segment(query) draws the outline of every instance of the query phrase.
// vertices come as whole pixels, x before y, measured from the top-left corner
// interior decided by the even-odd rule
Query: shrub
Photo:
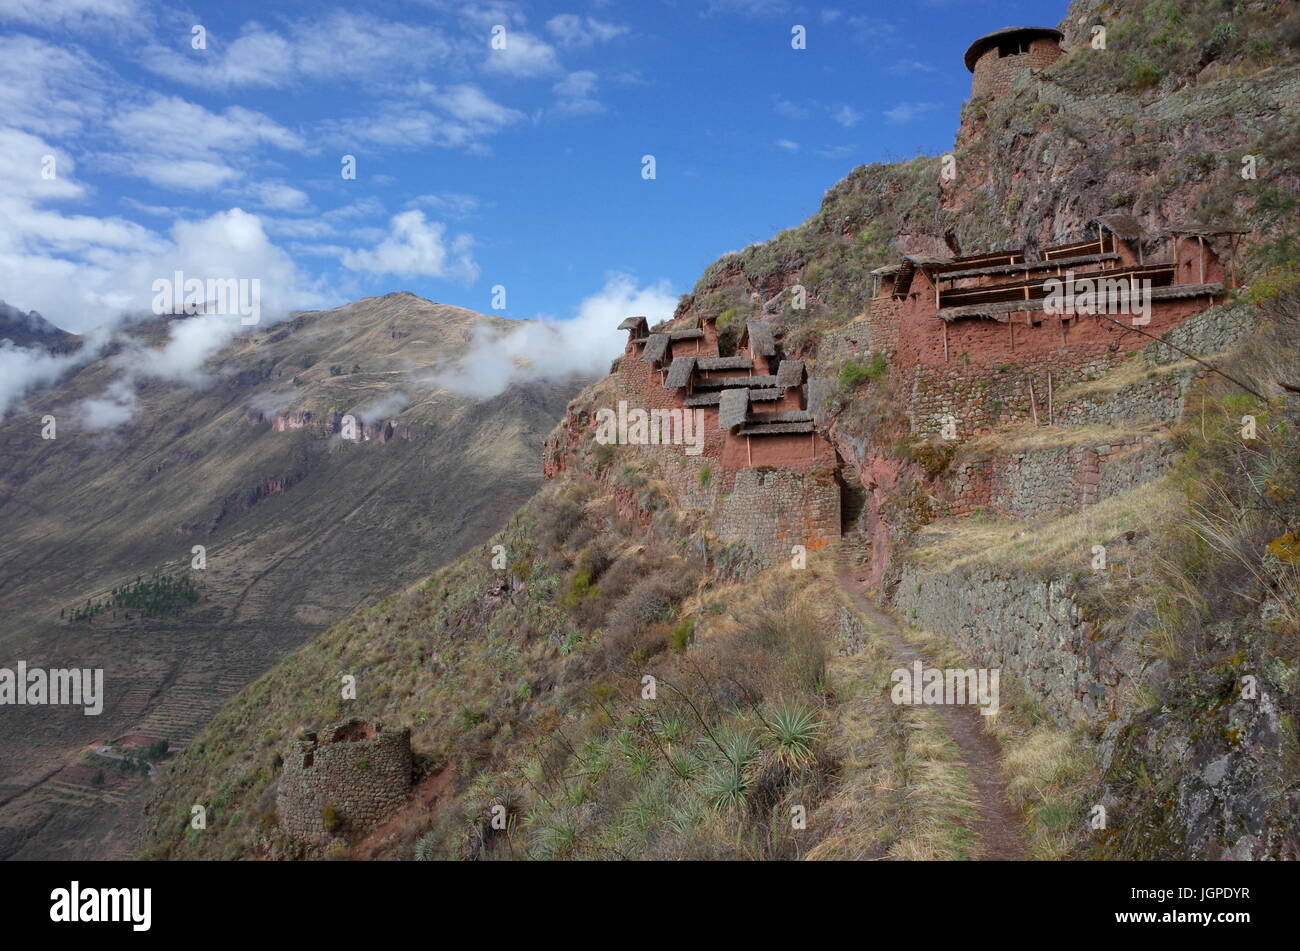
[[[1157,85],[1163,77],[1163,70],[1154,63],[1134,60],[1129,63],[1126,75],[1126,83],[1129,88],[1136,91],[1148,89]]]
[[[695,624],[693,620],[685,619],[675,626],[669,638],[669,649],[676,653],[684,653],[694,633]]]
[[[867,364],[861,364],[854,361],[848,361],[842,368],[839,375],[839,385],[841,390],[848,391],[854,390],[863,383],[875,380],[884,375],[888,369],[888,362],[885,353],[875,353]]]
[[[320,815],[326,831],[332,835],[340,831],[343,825],[343,818],[336,808],[330,804],[326,804],[321,808]]]

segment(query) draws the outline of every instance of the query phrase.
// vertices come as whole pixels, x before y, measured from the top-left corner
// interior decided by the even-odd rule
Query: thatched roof
[[[733,356],[731,357],[719,357],[701,358],[698,362],[699,369],[707,371],[734,369],[750,369],[754,363],[750,358],[742,356]]]
[[[763,388],[779,386],[777,375],[766,375],[764,376],[730,377],[724,378],[720,381],[708,381],[712,382],[720,382],[724,388],[733,387],[746,387],[750,388],[765,387]]]
[[[781,390],[773,388],[771,389],[753,389],[749,390],[751,404],[758,402],[762,402],[779,400],[783,394]]]
[[[722,391],[713,391],[693,394],[684,398],[683,403],[684,407],[697,407],[717,405],[720,403]]]
[[[1039,298],[1026,301],[1011,301],[943,308],[937,312],[937,316],[949,322],[970,317],[988,317],[1005,323],[1012,313],[1044,310],[1045,299]],[[1150,294],[1152,301],[1216,295],[1224,292],[1222,283],[1172,285],[1151,288]]]
[[[1094,226],[1099,225],[1119,237],[1128,240],[1134,240],[1141,239],[1144,235],[1144,231],[1140,222],[1134,216],[1119,214],[1094,217],[1089,223]]]
[[[749,321],[740,341],[740,346],[748,346],[749,352],[753,355],[766,357],[775,355],[775,343],[772,328],[770,323],[758,321]]]
[[[969,47],[964,56],[964,62],[969,71],[974,72],[974,68],[980,56],[988,49],[1003,40],[1014,37],[1028,41],[1045,37],[1053,38],[1059,43],[1063,38],[1063,34],[1055,29],[1038,27],[1021,26],[1003,28],[980,37]]]
[[[718,424],[721,429],[731,429],[737,426],[744,424],[749,404],[749,392],[745,388],[723,390],[720,399]]]
[[[814,433],[814,425],[812,421],[802,422],[751,424],[743,425],[738,431],[738,435],[755,436],[785,434]]]
[[[813,422],[813,416],[811,412],[804,410],[796,410],[794,411],[786,411],[750,414],[747,418],[747,424],[772,423],[792,423]]]
[[[640,329],[643,333],[649,330],[646,316],[631,316],[624,319],[618,326],[618,330],[630,330],[635,332]]]
[[[1075,265],[1097,263],[1108,260],[1119,260],[1119,254],[1112,252],[1077,256],[1066,258],[1057,258],[1024,263],[995,265],[956,271],[947,271],[940,276],[945,280],[949,280],[975,276],[1005,274],[1014,274],[1068,267]]]
[[[668,389],[678,389],[687,385],[696,365],[696,358],[692,356],[681,356],[673,359],[663,386]]]
[[[1181,224],[1174,224],[1164,228],[1164,233],[1168,234],[1209,236],[1227,234],[1248,234],[1250,229],[1243,229],[1232,225],[1215,223],[1207,224],[1196,222],[1186,222]]]
[[[669,332],[670,340],[677,341],[681,340],[702,339],[704,336],[703,331],[696,329],[683,329]]]
[[[641,359],[645,362],[657,363],[663,360],[667,355],[670,340],[668,334],[656,333],[648,337]]]
[[[783,360],[778,367],[777,377],[778,385],[785,387],[793,387],[801,385],[804,379],[804,360]]]

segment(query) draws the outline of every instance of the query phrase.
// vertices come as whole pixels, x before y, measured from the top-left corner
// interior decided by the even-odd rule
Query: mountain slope
[[[82,400],[99,398],[120,371],[113,352],[83,365],[1,425],[0,516],[7,528],[0,546],[0,640],[8,656],[39,666],[104,667],[106,703],[98,718],[61,708],[10,708],[1,722],[0,856],[85,855],[87,829],[105,832],[108,852],[122,854],[132,811],[115,803],[137,786],[108,772],[109,783],[92,783],[109,763],[93,756],[81,763],[84,749],[126,735],[181,747],[223,700],[284,654],[354,608],[431,571],[495,530],[539,485],[538,450],[576,384],[520,384],[487,401],[472,401],[438,388],[434,368],[463,352],[477,331],[508,329],[511,322],[394,293],[325,312],[308,313],[233,341],[206,365],[210,381],[195,388],[157,379],[135,384],[135,414],[120,426],[90,431]],[[178,616],[148,617],[108,609],[89,621],[72,619],[74,612],[159,569],[196,579],[202,598]],[[136,341],[160,341],[165,327],[151,322],[128,331]],[[41,439],[42,416],[57,419],[56,439]],[[192,569],[193,546],[203,546],[206,568]],[[356,419],[355,439],[344,438],[349,415]]]
[[[486,546],[385,603],[350,617],[238,695],[167,774],[151,809],[147,854],[153,857],[780,858],[967,858],[985,855],[974,788],[941,717],[889,702],[890,659],[916,649],[932,664],[1003,671],[1002,712],[984,726],[999,742],[1006,792],[1031,858],[1295,858],[1300,586],[1296,555],[1300,413],[1280,382],[1300,382],[1296,269],[1297,12],[1289,3],[1075,2],[1061,27],[1072,49],[1052,67],[1022,78],[1005,97],[968,104],[954,149],[958,177],[946,184],[940,156],[853,170],[806,223],[713,264],[677,309],[673,330],[710,316],[731,345],[749,318],[773,319],[786,356],[806,358],[822,403],[820,420],[866,499],[839,552],[809,553],[808,569],[755,568],[748,551],[719,543],[707,514],[668,487],[716,475],[679,457],[592,440],[593,411],[614,401],[613,376],[583,391],[548,446],[555,478],[497,538],[509,562],[495,569]],[[1166,336],[1255,390],[1254,394],[1157,342],[1057,392],[1056,417],[1032,426],[1016,406],[955,447],[912,437],[910,372],[869,336],[873,269],[908,253],[1063,243],[1109,212],[1139,216],[1151,231],[1190,218],[1228,217],[1251,230],[1239,261],[1244,289]],[[302,844],[279,833],[275,801],[285,747],[295,731],[354,716],[410,727],[420,772],[416,798],[378,834]],[[968,474],[1012,460],[1050,487],[1074,457],[1119,459],[1133,478],[1073,507],[1038,505],[1035,479],[1008,479],[999,511],[959,506]],[[874,625],[839,590],[841,568],[865,579],[900,625]],[[355,701],[341,699],[330,680],[342,668],[374,671]],[[186,831],[189,807],[221,803],[209,835]],[[985,373],[990,405],[1019,369],[1010,363]],[[1086,46],[1096,18],[1108,26],[1108,51]],[[1243,153],[1261,155],[1257,179],[1240,177]],[[1260,423],[1258,443],[1237,436],[1245,415]],[[1111,572],[1091,571],[1097,544],[1110,555]],[[791,306],[794,285],[809,289],[809,309]],[[658,700],[642,694],[646,674],[658,678]],[[512,824],[492,826],[497,807]]]

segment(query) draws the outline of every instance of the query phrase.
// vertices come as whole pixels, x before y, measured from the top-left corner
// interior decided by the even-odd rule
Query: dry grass
[[[1031,423],[1005,427],[986,433],[961,446],[953,463],[964,462],[1017,452],[1088,445],[1100,445],[1124,442],[1136,436],[1159,436],[1169,431],[1164,423],[1153,421],[1127,426],[1092,424],[1077,426],[1035,426]]]
[[[1067,568],[1089,569],[1092,545],[1103,544],[1129,532],[1143,533],[1174,513],[1178,495],[1166,477],[1111,497],[1080,512],[1039,523],[1010,520],[951,519],[929,524],[917,534],[915,549],[907,556],[913,563],[928,569],[994,567],[1034,573],[1057,572]]]
[[[971,858],[976,842],[971,826],[975,813],[970,784],[956,747],[948,737],[934,709],[896,705],[889,700],[889,675],[895,663],[878,630],[860,618],[869,639],[861,653],[831,659],[827,671],[828,686],[839,700],[827,748],[840,761],[840,780],[832,796],[810,818],[810,826],[827,829],[819,843],[805,855],[810,860],[896,859],[901,860],[959,860]],[[843,605],[841,593],[823,587],[821,595]]]
[[[1087,797],[1096,769],[1094,754],[1082,731],[1066,729],[1047,718],[1022,686],[1004,671],[1000,684],[1000,712],[980,720],[1002,749],[1009,802],[1024,818],[1028,858],[1036,860],[1061,860],[1078,856],[1084,843]],[[904,629],[906,638],[923,648],[937,666],[965,668],[976,666],[975,661],[951,646],[945,639],[935,633],[917,629]]]
[[[1059,402],[1103,396],[1141,382],[1188,371],[1197,368],[1196,362],[1189,359],[1180,360],[1172,363],[1150,366],[1142,358],[1140,352],[1135,352],[1114,370],[1094,380],[1069,385],[1057,390],[1055,399]]]

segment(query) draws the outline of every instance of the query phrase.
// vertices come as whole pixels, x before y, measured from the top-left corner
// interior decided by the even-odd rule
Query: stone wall
[[[811,551],[823,547],[840,536],[840,487],[833,470],[826,469],[805,473],[795,473],[777,469],[754,468],[737,472],[731,492],[722,499],[715,523],[716,534],[724,542],[745,544],[764,565],[790,560],[792,546],[802,545]]]
[[[355,719],[294,741],[286,751],[277,794],[277,813],[281,828],[290,835],[311,839],[329,834],[321,812],[327,806],[333,807],[342,821],[341,832],[358,833],[376,825],[406,800],[413,785],[410,729],[390,730]]]
[[[911,567],[903,569],[893,595],[893,606],[904,623],[944,635],[977,666],[995,668],[1016,679],[1054,720],[1063,725],[1097,721],[1119,711],[1119,688],[1124,678],[1139,674],[1137,655],[1122,640],[1106,641],[1083,615],[1065,579],[1048,580],[991,568],[931,572]]]
[[[1114,390],[1106,390],[1076,395],[1067,392],[1058,395],[1056,406],[1057,422],[1067,425],[1105,424],[1114,425],[1150,420],[1176,422],[1183,417],[1186,393],[1201,370],[1198,366],[1187,369],[1155,375]]]
[[[996,514],[1030,519],[1078,510],[1158,477],[1172,464],[1174,448],[1168,440],[1149,434],[1122,436],[1109,443],[1035,448],[955,464],[943,495],[943,513],[949,516],[963,516],[981,508]]]
[[[1161,340],[1168,340],[1183,349],[1199,356],[1212,355],[1226,350],[1256,326],[1257,311],[1245,301],[1228,301],[1191,317],[1176,327],[1161,335]],[[1172,363],[1184,359],[1184,355],[1163,344],[1152,344],[1146,348],[1143,355],[1148,364]]]
[[[1020,72],[1030,68],[1041,69],[1053,63],[1062,53],[1058,42],[1053,38],[1042,37],[1031,41],[1027,52],[1011,56],[1001,57],[996,43],[984,52],[976,62],[972,79],[972,97],[1002,95],[1010,90],[1015,79]]]
[[[1068,352],[1037,356],[1031,364],[1006,363],[995,367],[964,365],[958,362],[940,366],[917,366],[913,368],[910,407],[910,420],[913,433],[924,436],[940,432],[946,416],[955,417],[958,438],[962,439],[989,427],[1032,420],[1036,404],[1040,423],[1048,421],[1048,373],[1053,389],[1094,376],[1104,375],[1118,365],[1118,356],[1108,352],[1085,356]]]

